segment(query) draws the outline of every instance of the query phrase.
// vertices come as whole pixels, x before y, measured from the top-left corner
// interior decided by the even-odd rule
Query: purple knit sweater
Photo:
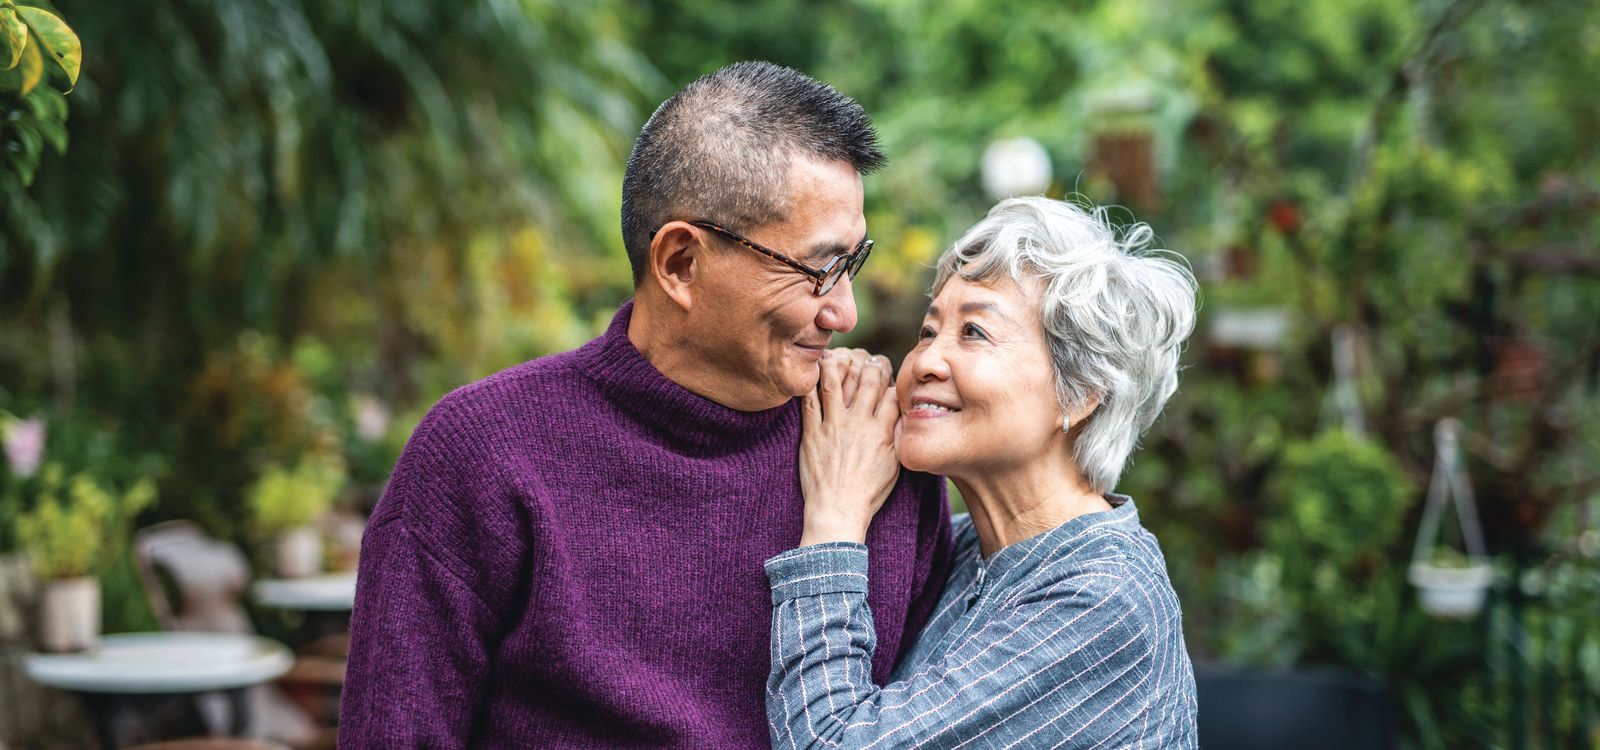
[[[799,543],[803,502],[796,467],[800,422],[797,401],[761,413],[734,411],[685,390],[657,371],[626,337],[632,302],[621,307],[606,334],[575,351],[533,360],[459,389],[443,398],[418,426],[399,460],[363,543],[339,733],[340,748],[590,747],[756,748],[770,744],[765,712],[771,602],[763,561]],[[941,591],[950,560],[949,514],[941,480],[906,471],[868,533],[872,608],[878,644],[872,672],[880,684],[920,630]]]

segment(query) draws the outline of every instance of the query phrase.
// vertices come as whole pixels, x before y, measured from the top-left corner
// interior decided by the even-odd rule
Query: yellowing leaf
[[[39,45],[28,45],[24,50],[20,64],[20,71],[22,80],[21,87],[21,93],[25,96],[35,88],[43,77],[43,63],[42,56],[39,50]]]
[[[79,74],[82,52],[80,40],[68,25],[58,17],[40,8],[17,6],[16,11],[32,32],[39,45],[29,45],[29,47],[43,46],[67,75],[71,87],[75,87]]]
[[[23,54],[28,38],[27,28],[23,26],[12,7],[0,7],[0,41],[3,41],[11,53],[9,61],[5,69],[15,68],[19,63]]]

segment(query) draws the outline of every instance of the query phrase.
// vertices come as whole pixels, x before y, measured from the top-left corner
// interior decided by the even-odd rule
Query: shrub
[[[310,524],[330,507],[346,483],[344,464],[334,457],[302,458],[292,470],[276,466],[269,467],[251,487],[248,499],[256,531],[270,535]]]
[[[106,540],[122,538],[125,521],[152,504],[156,498],[154,484],[148,479],[139,480],[124,493],[117,494],[84,472],[63,481],[59,466],[46,466],[41,476],[40,493],[32,509],[19,515],[16,524],[19,545],[32,554],[39,576],[49,579],[67,578],[94,574],[110,557],[115,548]]]

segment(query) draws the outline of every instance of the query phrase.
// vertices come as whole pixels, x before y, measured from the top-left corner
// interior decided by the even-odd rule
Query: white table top
[[[105,635],[96,649],[70,654],[28,654],[24,662],[28,677],[38,683],[67,690],[126,694],[199,692],[240,688],[268,682],[287,672],[293,664],[293,654],[281,643],[254,635],[188,632],[154,632]]]
[[[354,606],[356,583],[356,572],[344,572],[298,579],[270,579],[257,581],[252,588],[253,599],[259,604],[282,609],[325,611],[350,611]]]

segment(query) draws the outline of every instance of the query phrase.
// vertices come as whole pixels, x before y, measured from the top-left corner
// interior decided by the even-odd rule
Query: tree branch
[[[1587,249],[1575,244],[1542,247],[1515,253],[1507,256],[1508,263],[1517,270],[1535,274],[1600,276],[1600,247]]]

